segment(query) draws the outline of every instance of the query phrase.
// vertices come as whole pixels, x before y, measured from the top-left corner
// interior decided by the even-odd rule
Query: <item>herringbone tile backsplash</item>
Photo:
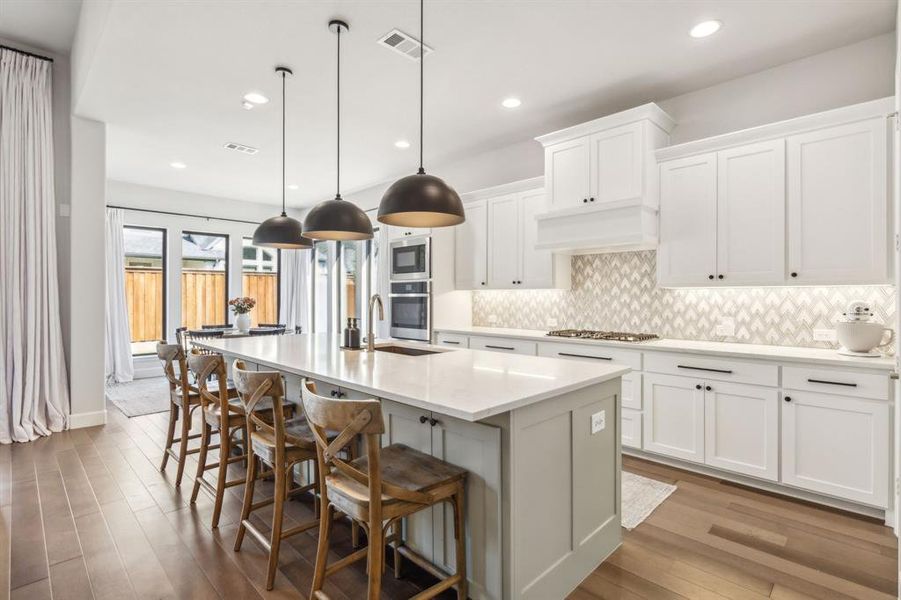
[[[707,340],[808,347],[833,347],[834,344],[813,341],[813,329],[834,329],[833,323],[850,302],[859,300],[871,304],[876,320],[891,327],[894,320],[895,288],[890,286],[792,287],[759,287],[712,289],[662,289],[656,287],[656,251],[633,252],[576,256],[572,260],[572,290],[535,290],[479,291],[473,293],[473,325],[531,329],[578,328],[656,333],[662,337],[681,339]],[[715,335],[716,324],[723,316],[735,319],[735,337],[724,337]],[[557,319],[556,328],[549,324],[550,319]]]

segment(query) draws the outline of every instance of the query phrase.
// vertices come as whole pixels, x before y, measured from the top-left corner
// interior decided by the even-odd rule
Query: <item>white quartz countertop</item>
[[[661,339],[642,342],[622,342],[566,338],[547,336],[546,331],[472,326],[470,327],[438,328],[434,331],[467,335],[487,336],[548,342],[582,344],[617,347],[645,351],[655,351],[678,352],[729,357],[772,360],[782,362],[792,362],[844,367],[865,368],[889,371],[894,368],[894,357],[859,358],[840,355],[836,350],[829,349],[706,341],[669,339]]]
[[[603,365],[561,359],[461,349],[452,351],[423,344],[394,342],[390,344],[437,350],[436,354],[418,356],[339,349],[337,338],[324,334],[261,336],[232,339],[195,340],[196,345],[285,372],[308,377],[361,392],[469,421],[476,421],[622,376],[631,369],[620,365]]]

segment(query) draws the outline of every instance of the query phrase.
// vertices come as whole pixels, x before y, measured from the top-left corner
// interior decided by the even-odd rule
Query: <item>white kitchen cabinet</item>
[[[382,444],[400,443],[467,469],[466,499],[467,574],[471,588],[471,598],[498,600],[502,597],[502,524],[501,429],[485,424],[468,422],[382,399],[382,407],[386,428]],[[442,504],[419,512],[405,519],[404,532],[406,543],[427,559],[451,573],[455,567],[455,554],[452,512]]]
[[[446,332],[438,332],[435,339],[435,343],[440,346],[447,346],[453,348],[469,348],[469,336]]]
[[[889,283],[888,248],[889,222],[887,208],[887,125],[884,116],[822,129],[789,137],[787,141],[788,187],[788,226],[789,270],[792,281],[799,284],[822,283]]]
[[[621,442],[623,446],[639,449],[642,447],[642,412],[623,407],[621,415]]]
[[[522,223],[519,194],[511,194],[488,200],[488,287],[495,289],[518,288],[522,278]]]
[[[890,475],[889,462],[890,421],[889,404],[883,401],[784,389],[784,397],[781,403],[782,425],[782,483],[789,485],[882,508],[887,507]]]
[[[543,188],[522,193],[519,200],[520,206],[521,273],[518,278],[521,282],[517,287],[525,289],[534,289],[560,287],[568,288],[570,280],[570,256],[554,255],[551,251],[536,249],[537,237],[537,223],[536,216],[547,211],[546,195]]]
[[[590,179],[590,137],[586,135],[545,147],[545,174],[547,191],[555,208],[563,208],[580,205],[589,199]]]
[[[431,228],[400,227],[388,225],[387,228],[389,241],[393,241],[413,236],[426,235],[431,235]]]
[[[779,477],[779,398],[777,389],[761,386],[713,381],[705,382],[705,463],[709,466],[773,481],[777,481]]]
[[[642,446],[644,450],[698,463],[704,463],[704,450],[705,436],[704,427],[705,417],[703,379],[650,373],[645,373],[643,379],[643,437]]]
[[[455,288],[460,289],[485,289],[487,282],[487,242],[488,226],[487,203],[484,199],[465,204],[466,221],[454,228],[455,240]]]
[[[708,285],[715,281],[716,271],[716,153],[710,153],[665,162],[660,165],[660,212],[659,223],[660,239],[657,257],[658,281],[659,286]]]
[[[645,167],[643,138],[644,126],[640,121],[593,134],[589,137],[590,155],[590,167],[589,171],[590,185],[589,202],[603,203],[642,197]]]
[[[717,224],[716,263],[717,282],[727,285],[784,283],[785,277],[785,140],[779,139],[729,149],[717,153],[717,187],[716,220]]]
[[[486,336],[471,336],[469,339],[469,348],[475,350],[483,350],[537,356],[537,346],[536,342],[518,339],[501,338]]]

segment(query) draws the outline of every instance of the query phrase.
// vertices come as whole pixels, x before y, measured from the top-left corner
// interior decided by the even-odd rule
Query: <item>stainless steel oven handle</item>
[[[427,298],[431,295],[427,293],[413,293],[409,294],[389,294],[389,298]]]

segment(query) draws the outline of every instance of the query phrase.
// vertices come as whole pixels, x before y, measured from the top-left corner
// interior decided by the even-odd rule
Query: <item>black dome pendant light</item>
[[[286,202],[285,197],[285,108],[286,104],[285,97],[285,80],[287,75],[294,75],[288,67],[279,66],[274,70],[282,77],[282,211],[281,215],[266,220],[258,226],[254,233],[252,242],[254,246],[272,247],[280,249],[312,249],[312,241],[302,236],[302,224],[297,220],[287,216],[285,209]]]
[[[423,0],[420,1],[420,165],[417,174],[404,177],[391,185],[381,199],[377,220],[390,225],[406,227],[443,227],[457,225],[465,221],[465,215],[462,202],[456,191],[440,178],[426,174],[423,165],[423,77],[424,73]]]
[[[332,20],[329,24],[329,30],[336,33],[338,54],[337,71],[337,187],[335,199],[320,202],[308,212],[304,220],[304,236],[315,240],[362,240],[374,238],[371,220],[358,206],[341,198],[340,189],[340,40],[342,29],[347,32],[350,28],[344,21]]]

